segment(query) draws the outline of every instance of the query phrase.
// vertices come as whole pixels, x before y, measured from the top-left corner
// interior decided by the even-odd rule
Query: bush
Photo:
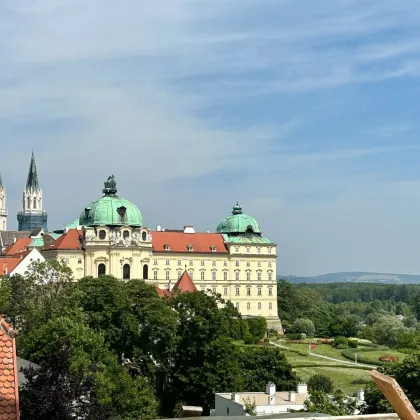
[[[321,374],[315,374],[309,378],[308,383],[307,382],[309,392],[320,391],[328,394],[332,392],[334,388],[333,382],[328,376]]]
[[[255,339],[248,331],[246,334],[245,332],[243,339],[245,344],[250,345],[250,344],[254,344],[255,340]]]
[[[351,348],[357,348],[358,346],[358,342],[355,340],[348,340],[348,346]]]
[[[244,320],[244,321],[248,326],[248,330],[251,335],[259,339],[263,339],[267,331],[267,322],[265,318],[261,317],[257,317],[255,318],[249,318]]]
[[[271,337],[275,337],[276,339],[279,335],[278,331],[274,329],[270,329],[269,332],[269,336]]]
[[[345,346],[344,348],[348,348],[349,345],[348,340],[346,337],[338,336],[334,338],[333,346],[336,347],[341,346]],[[344,347],[340,347],[342,348]]]
[[[357,378],[359,379],[355,379],[350,383],[355,384],[367,384],[371,382],[369,379],[361,378]]]
[[[301,338],[301,334],[299,333],[294,333],[296,334],[288,333],[290,334],[286,334],[286,337],[290,340],[300,340]]]
[[[344,344],[340,344],[335,347],[338,349],[348,349],[348,346]]]
[[[307,318],[298,318],[292,323],[291,328],[292,332],[296,333],[300,333],[304,334],[308,336],[313,336],[315,332],[315,327],[313,321]]]
[[[263,340],[265,344],[268,344],[270,342],[269,338],[264,338],[264,340]]]

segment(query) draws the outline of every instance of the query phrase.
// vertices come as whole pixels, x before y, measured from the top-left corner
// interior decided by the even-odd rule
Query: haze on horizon
[[[238,200],[246,213],[257,217],[266,236],[278,244],[278,273],[309,275],[340,271],[361,271],[420,274],[418,259],[420,199],[419,85],[420,67],[420,4],[413,0],[398,3],[390,0],[350,0],[317,2],[282,0],[124,0],[117,2],[109,0],[7,0],[0,5],[0,90],[1,174],[8,193],[9,227],[14,229],[32,149],[35,153],[51,230],[73,220],[89,202],[100,196],[106,176],[115,174],[120,194],[138,205],[148,226],[180,227],[191,222],[199,230],[213,230]]]

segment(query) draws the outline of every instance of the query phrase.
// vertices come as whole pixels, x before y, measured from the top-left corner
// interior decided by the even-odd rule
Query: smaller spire
[[[4,186],[2,181],[1,172],[0,175],[0,189],[3,188],[4,188]]]
[[[235,206],[233,208],[232,215],[242,214],[243,212],[242,213],[242,208],[239,204],[238,201]]]
[[[39,187],[38,178],[35,159],[34,153],[32,150],[32,154],[30,166],[27,180],[26,189],[28,189],[33,191],[41,189]]]

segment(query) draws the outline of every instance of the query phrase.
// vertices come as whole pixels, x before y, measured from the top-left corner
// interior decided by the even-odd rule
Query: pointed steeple
[[[39,190],[39,187],[38,178],[35,160],[34,152],[32,152],[32,154],[30,166],[26,185],[26,189],[33,190],[31,191]]]
[[[1,172],[0,174],[0,189],[4,188],[4,186],[2,181]]]

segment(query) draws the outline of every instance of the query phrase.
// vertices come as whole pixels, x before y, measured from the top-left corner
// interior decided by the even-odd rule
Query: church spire
[[[26,185],[26,189],[27,189],[34,191],[41,189],[39,187],[38,178],[35,160],[34,152],[32,152],[32,154],[30,166]]]
[[[0,189],[3,189],[4,187],[2,180],[1,173],[0,174]]]

